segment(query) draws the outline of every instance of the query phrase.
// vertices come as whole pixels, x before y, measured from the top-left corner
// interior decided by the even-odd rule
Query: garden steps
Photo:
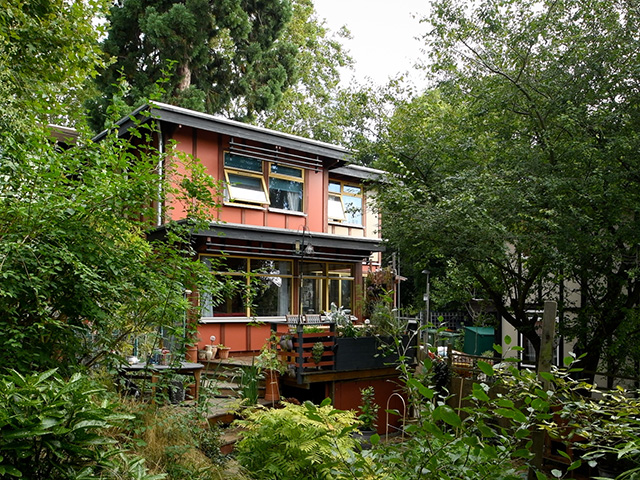
[[[215,359],[208,361],[201,361],[204,366],[202,373],[202,381],[205,388],[209,387],[215,389],[215,396],[219,397],[238,398],[238,393],[240,389],[239,381],[241,376],[241,370],[250,367],[254,357],[250,356],[243,356],[241,357],[231,357],[227,359]]]
[[[216,359],[206,362],[202,362],[205,366],[203,373],[203,384],[206,388],[208,383],[215,392],[215,396],[209,397],[207,419],[209,424],[229,424],[238,417],[235,412],[239,409],[240,402],[239,393],[241,387],[240,382],[240,369],[251,367],[254,356],[242,356],[225,359]],[[259,394],[264,397],[264,382],[260,383]],[[263,405],[272,405],[260,397],[258,402]]]
[[[230,424],[239,417],[238,413],[240,409],[240,399],[236,398],[220,398],[212,398],[208,400],[208,406],[206,415],[208,423],[212,425],[216,424],[221,425],[226,425]],[[258,404],[265,406],[269,406],[273,405],[273,402],[267,401],[263,398],[258,398]]]
[[[235,445],[241,438],[242,427],[232,427],[224,430],[224,431],[220,437],[220,449],[221,453],[227,455],[232,453]]]

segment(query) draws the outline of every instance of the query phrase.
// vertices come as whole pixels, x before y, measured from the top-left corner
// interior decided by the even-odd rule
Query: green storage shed
[[[474,355],[478,356],[487,351],[493,351],[493,345],[495,341],[495,331],[493,327],[465,327],[464,331],[465,331],[464,345],[463,352],[470,355]]]

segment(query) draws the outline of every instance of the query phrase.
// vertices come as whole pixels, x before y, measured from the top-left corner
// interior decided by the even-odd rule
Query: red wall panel
[[[397,396],[392,396],[395,392],[401,393],[401,387],[399,380],[383,379],[365,379],[367,380],[336,382],[335,387],[334,406],[339,409],[346,410],[353,409],[359,413],[359,408],[361,401],[361,395],[360,390],[369,386],[373,386],[375,391],[375,401],[380,407],[378,413],[377,430],[379,434],[384,434],[386,429],[387,415],[385,411],[387,407],[387,401],[391,398],[389,405],[389,409],[396,409],[402,413],[403,409],[402,402]],[[397,428],[401,426],[401,417],[389,414],[388,419],[390,425]],[[394,429],[390,428],[388,433],[393,433]]]

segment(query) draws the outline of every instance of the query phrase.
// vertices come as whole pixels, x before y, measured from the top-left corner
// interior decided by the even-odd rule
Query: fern
[[[351,431],[356,428],[358,421],[354,412],[336,410],[326,400],[320,407],[307,402],[302,405],[287,404],[281,409],[267,409],[259,408],[251,410],[244,420],[237,422],[244,427],[243,437],[236,447],[238,461],[251,472],[257,480],[289,480],[293,478],[300,480],[328,480],[332,478],[332,469],[337,467],[343,459],[351,456],[357,447],[357,442],[351,435]]]

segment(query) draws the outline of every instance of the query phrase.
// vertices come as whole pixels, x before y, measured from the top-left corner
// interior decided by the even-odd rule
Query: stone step
[[[220,438],[220,449],[223,454],[227,455],[232,453],[235,445],[241,438],[241,433],[243,429],[240,427],[232,427],[225,429]]]
[[[241,405],[241,400],[237,398],[221,398],[213,398],[208,401],[207,416],[207,420],[210,425],[218,424],[221,425],[229,425],[235,420],[239,418],[239,413],[243,407]],[[259,398],[258,403],[264,406],[270,406],[274,403],[266,401],[264,398]]]

